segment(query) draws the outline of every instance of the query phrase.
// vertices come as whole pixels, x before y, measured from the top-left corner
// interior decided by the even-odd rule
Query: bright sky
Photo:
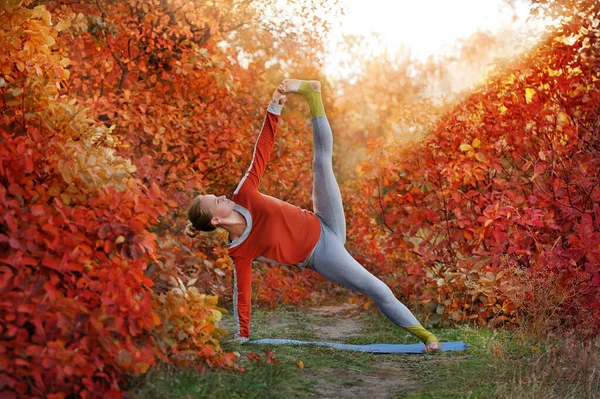
[[[465,38],[480,30],[487,30],[494,32],[507,25],[525,26],[525,19],[529,16],[528,0],[515,0],[515,10],[508,6],[506,0],[341,0],[346,6],[346,15],[342,16],[339,24],[334,25],[330,37],[330,54],[327,58],[327,69],[333,71],[343,54],[336,53],[335,44],[345,34],[361,34],[369,36],[373,32],[378,33],[382,39],[370,41],[369,49],[376,53],[386,49],[393,52],[401,46],[407,47],[414,58],[425,60],[429,55],[442,54],[459,38]],[[512,20],[516,14],[517,20]]]

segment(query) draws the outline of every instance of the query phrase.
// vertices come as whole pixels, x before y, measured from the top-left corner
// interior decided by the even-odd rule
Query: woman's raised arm
[[[238,193],[242,188],[257,190],[261,179],[265,171],[270,158],[272,149],[274,144],[274,137],[278,124],[280,114],[287,97],[279,91],[279,87],[273,95],[272,101],[269,104],[264,121],[256,142],[250,167],[236,188],[234,195]]]

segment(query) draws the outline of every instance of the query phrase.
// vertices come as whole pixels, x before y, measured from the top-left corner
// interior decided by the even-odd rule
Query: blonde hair
[[[188,207],[188,221],[186,225],[185,232],[186,235],[192,238],[196,237],[200,231],[210,232],[215,230],[217,228],[211,224],[212,214],[206,210],[202,208],[201,203],[202,196],[198,196],[192,201]]]

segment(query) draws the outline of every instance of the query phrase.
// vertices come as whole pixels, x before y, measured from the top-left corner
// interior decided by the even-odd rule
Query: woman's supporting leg
[[[349,254],[337,237],[326,225],[322,227],[322,236],[313,257],[313,269],[327,279],[340,284],[348,288],[366,295],[375,302],[384,315],[394,323],[410,332],[426,344],[429,352],[433,348],[439,348],[439,342],[433,334],[423,328],[409,309],[395,297],[390,288],[383,282],[369,272]]]

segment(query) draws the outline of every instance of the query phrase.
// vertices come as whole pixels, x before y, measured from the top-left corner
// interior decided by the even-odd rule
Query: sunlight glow
[[[339,65],[345,54],[338,50],[338,43],[342,40],[344,35],[364,35],[369,38],[369,51],[374,55],[387,51],[393,53],[402,48],[409,51],[412,58],[423,61],[431,56],[449,54],[457,40],[467,38],[479,30],[495,33],[508,27],[520,32],[525,32],[532,28],[533,22],[526,22],[529,12],[528,1],[516,0],[511,8],[506,0],[342,0],[346,7],[345,15],[333,23],[332,31],[329,37],[329,52],[326,65],[328,72],[339,73]]]

